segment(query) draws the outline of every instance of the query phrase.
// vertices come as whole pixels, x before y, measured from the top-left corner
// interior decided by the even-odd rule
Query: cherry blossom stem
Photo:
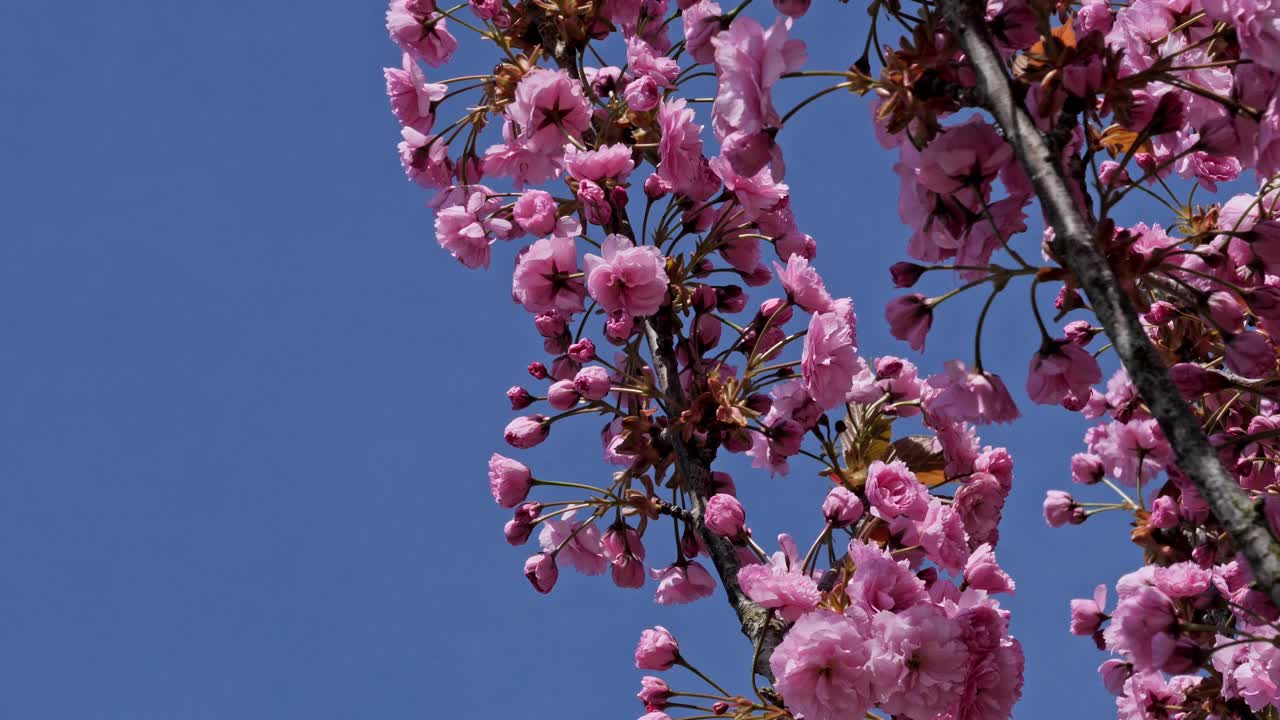
[[[694,529],[702,539],[731,606],[739,619],[743,634],[752,642],[762,644],[755,670],[773,682],[773,677],[768,661],[784,634],[784,626],[748,597],[739,584],[737,576],[740,565],[736,549],[730,541],[711,532],[703,521],[707,501],[713,492],[709,466],[714,457],[714,449],[691,445],[676,428],[668,427],[660,437],[671,446],[675,466],[689,498],[688,512]],[[670,310],[664,310],[644,321],[642,330],[651,352],[651,365],[656,386],[662,395],[669,418],[678,418],[685,411],[687,402],[679,377],[679,366],[676,358],[674,320]]]
[[[728,692],[682,657],[677,660],[676,664],[681,666],[688,670],[718,691],[728,697]]]

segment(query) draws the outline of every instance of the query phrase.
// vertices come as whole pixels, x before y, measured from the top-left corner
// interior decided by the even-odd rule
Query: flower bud
[[[537,518],[542,509],[542,504],[535,502],[526,502],[517,507],[513,517],[504,526],[504,535],[508,543],[514,546],[522,545],[528,540],[534,527],[533,521]]]
[[[573,381],[569,380],[559,380],[551,385],[548,391],[547,400],[550,405],[557,410],[567,410],[577,405],[580,397]]]
[[[549,434],[550,424],[546,415],[535,414],[516,418],[511,421],[504,430],[504,438],[508,444],[521,449],[526,449],[536,446],[545,440]]]
[[[904,367],[902,359],[891,356],[886,356],[875,359],[875,372],[877,377],[881,379],[896,379]]]
[[[1178,502],[1170,496],[1160,496],[1153,502],[1148,522],[1151,527],[1162,529],[1169,529],[1177,526],[1179,519]]]
[[[606,320],[605,329],[605,335],[611,341],[620,344],[624,343],[634,330],[634,320],[632,316],[625,314],[623,311],[619,310],[610,313]]]
[[[1225,357],[1227,366],[1232,370],[1248,378],[1261,378],[1274,370],[1276,363],[1276,351],[1264,335],[1256,332],[1245,332],[1230,336],[1226,341]]]
[[[1064,328],[1064,335],[1066,339],[1078,345],[1085,346],[1101,331],[1101,328],[1092,327],[1088,321],[1082,320],[1078,320],[1068,323]]]
[[[717,300],[717,307],[722,312],[730,314],[741,312],[746,306],[747,298],[742,288],[736,285],[729,285],[716,288]]]
[[[512,508],[526,499],[531,486],[532,478],[528,467],[516,460],[494,453],[488,462],[488,474],[491,492],[496,502],[504,508]]]
[[[1051,490],[1047,492],[1043,507],[1044,518],[1049,526],[1053,528],[1061,527],[1067,524],[1078,524],[1075,518],[1075,511],[1077,507],[1071,495],[1065,492],[1056,490]]]
[[[546,367],[543,363],[535,361],[529,364],[528,369],[529,374],[536,379],[545,379],[550,376]]]
[[[794,312],[790,302],[783,298],[771,298],[766,300],[761,304],[758,316],[759,320],[762,325],[767,322],[769,328],[777,328],[783,326],[793,318]]]
[[[672,634],[660,625],[653,628],[642,631],[635,653],[635,664],[638,669],[661,671],[669,670],[680,659],[678,643]]]
[[[644,181],[643,188],[644,192],[647,198],[651,200],[656,200],[664,196],[670,192],[671,188],[669,184],[656,173],[651,175]]]
[[[558,569],[553,556],[548,553],[539,553],[527,558],[524,569],[525,575],[538,593],[547,594],[552,590],[558,578]]]
[[[1071,473],[1073,482],[1080,484],[1089,485],[1095,484],[1101,481],[1105,473],[1103,464],[1101,459],[1095,455],[1084,453],[1076,453],[1071,460]]]
[[[535,328],[542,337],[547,338],[559,337],[568,333],[568,327],[565,318],[558,311],[550,311],[537,314],[534,319]]]
[[[611,385],[608,371],[600,366],[588,366],[579,371],[573,381],[573,386],[577,392],[590,401],[600,401],[608,395]]]
[[[568,346],[568,356],[579,363],[584,363],[589,362],[597,357],[595,344],[589,339],[585,338]]]
[[[848,526],[857,521],[862,515],[864,508],[862,503],[855,493],[842,486],[835,486],[828,494],[822,504],[822,511],[825,518],[833,527],[839,528]]]
[[[644,676],[641,681],[642,688],[637,696],[642,701],[647,712],[661,711],[666,707],[671,694],[671,690],[667,683],[660,678],[652,676]]]
[[[915,263],[905,262],[899,262],[894,264],[889,268],[894,286],[900,288],[909,288],[915,285],[925,270],[925,267]]]
[[[717,701],[712,705],[713,714],[718,715],[724,715],[729,711],[730,707],[729,703],[722,701]]]
[[[745,529],[745,511],[742,505],[734,496],[726,494],[715,494],[707,502],[704,520],[707,528],[712,532],[723,537],[735,539],[741,536]]]
[[[1178,312],[1177,308],[1169,302],[1161,300],[1153,303],[1145,315],[1145,319],[1151,324],[1160,325],[1165,324],[1171,321],[1177,316]]]
[[[510,403],[512,410],[521,410],[531,405],[534,401],[534,396],[525,389],[518,386],[513,386],[507,391],[506,395]]]

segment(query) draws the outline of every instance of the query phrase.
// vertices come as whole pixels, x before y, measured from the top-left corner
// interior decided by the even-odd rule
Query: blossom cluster
[[[495,452],[488,465],[495,502],[514,512],[503,531],[510,544],[538,543],[523,571],[538,593],[552,592],[563,565],[631,589],[653,583],[657,605],[694,602],[725,586],[765,613],[778,638],[755,638],[757,658],[774,683],[751,696],[729,693],[688,663],[671,633],[660,627],[644,632],[635,664],[650,671],[686,666],[715,691],[692,694],[646,676],[640,696],[652,720],[678,707],[738,717],[846,718],[876,710],[910,720],[1005,720],[1021,692],[1023,658],[998,598],[1015,585],[995,560],[999,520],[1012,483],[1012,461],[1005,449],[981,446],[971,422],[1016,417],[1013,401],[999,379],[950,362],[944,372],[928,377],[907,359],[861,356],[851,299],[834,297],[813,264],[818,248],[792,212],[781,141],[788,119],[812,100],[837,91],[865,91],[866,75],[857,69],[805,72],[806,46],[792,32],[809,3],[779,0],[768,23],[710,1],[616,0],[580,3],[475,1],[447,10],[428,0],[393,0],[386,20],[404,61],[385,72],[392,109],[401,126],[400,158],[410,180],[431,190],[437,243],[467,268],[489,268],[511,244],[512,299],[527,315],[543,346],[527,367],[531,380],[506,392],[516,416],[503,431],[506,444],[521,451],[539,447],[562,422],[591,417],[599,429],[605,480],[545,477],[519,459]],[[771,555],[756,540],[732,478],[716,465],[725,454],[743,454],[762,475],[788,475],[798,462],[815,465],[830,491],[811,519],[818,530],[806,553],[785,533]],[[423,68],[450,64],[459,26],[493,44],[499,61],[487,72],[434,81]],[[786,113],[775,108],[772,91],[780,81],[810,82],[838,79]],[[908,417],[930,434],[894,436],[895,423]],[[692,87],[713,87],[705,125]]]
[[[989,2],[986,17],[1008,72],[1025,91],[1025,106],[1055,148],[1062,173],[1074,180],[1077,204],[1096,229],[1095,241],[1141,315],[1148,337],[1168,364],[1171,376],[1227,467],[1280,538],[1276,332],[1280,327],[1280,203],[1276,175],[1280,167],[1280,4],[1247,0],[1137,0],[1123,5],[1087,0],[1081,3]],[[964,284],[935,298],[916,292],[890,301],[885,314],[895,335],[921,350],[939,304],[970,288],[989,287],[977,334],[993,300],[1018,278],[1031,279],[1031,312],[1043,338],[1029,365],[1026,394],[1035,403],[1059,405],[1094,422],[1071,463],[1070,478],[1081,485],[1109,487],[1109,501],[1079,501],[1063,490],[1048,491],[1043,513],[1050,526],[1079,525],[1097,513],[1117,511],[1133,514],[1132,540],[1141,550],[1142,568],[1117,580],[1115,607],[1108,609],[1106,587],[1071,605],[1070,630],[1114,654],[1099,670],[1122,719],[1271,717],[1280,707],[1280,614],[1195,485],[1177,465],[1177,454],[1123,368],[1105,382],[1097,357],[1107,351],[1088,305],[1059,258],[1051,229],[1040,243],[1044,264],[1030,264],[1015,246],[1035,194],[1009,144],[984,115],[956,115],[972,103],[973,78],[953,38],[928,14],[886,59],[880,78],[871,83],[882,144],[899,152],[900,218],[913,230],[906,250],[914,260],[891,268],[896,285],[913,288],[927,271],[953,270]],[[957,370],[952,385],[957,419],[980,423],[1016,418],[997,377],[982,370],[980,353],[968,376]],[[1123,224],[1116,217],[1118,204],[1129,196],[1149,199],[1168,222]],[[1059,283],[1054,322],[1083,314],[1052,333],[1036,301],[1036,285]],[[1225,185],[1247,190],[1216,202],[1210,195]]]

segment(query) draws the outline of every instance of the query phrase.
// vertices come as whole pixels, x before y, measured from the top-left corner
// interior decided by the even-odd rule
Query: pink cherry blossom
[[[387,92],[393,113],[403,126],[412,128],[423,134],[429,134],[434,124],[434,115],[432,104],[441,100],[447,92],[447,86],[439,83],[428,83],[421,69],[409,54],[405,53],[403,57],[403,69],[384,68]]]
[[[962,640],[960,627],[935,605],[917,604],[901,612],[894,613],[882,611],[874,616],[872,631],[873,641],[870,659],[866,665],[873,682],[880,693],[880,707],[885,713],[913,718],[931,718],[943,712],[961,692],[965,681],[968,652]]]
[[[583,281],[578,275],[576,248],[573,239],[557,235],[540,240],[527,247],[517,258],[512,287],[512,297],[530,312],[542,312],[555,310],[567,313],[582,312],[585,293]]]
[[[1005,593],[1013,594],[1017,586],[1010,576],[998,565],[992,546],[988,543],[982,543],[970,555],[965,564],[963,574],[966,583],[971,587],[994,594]]]
[[[587,254],[584,259],[588,292],[606,312],[620,310],[631,316],[646,316],[655,313],[666,298],[668,279],[663,266],[663,256],[658,248],[651,246],[635,247],[631,240],[621,235],[609,235],[602,245],[602,256]]]
[[[787,261],[786,268],[774,262],[775,273],[786,291],[789,298],[805,311],[811,313],[819,313],[830,312],[835,304],[827,291],[821,277],[803,256],[793,255]]]
[[[543,528],[539,536],[539,543],[545,553],[558,552],[558,556],[566,561],[577,570],[586,575],[599,575],[604,572],[608,564],[601,541],[601,535],[598,528],[593,521],[575,522],[573,518],[576,513],[572,511],[561,516],[543,521]]]
[[[852,379],[856,369],[856,340],[853,311],[847,299],[833,303],[833,311],[814,314],[811,319],[804,341],[801,365],[806,390],[822,408],[829,409],[843,404],[852,386]]]
[[[661,626],[656,626],[642,631],[635,653],[635,664],[638,669],[661,671],[669,669],[680,660],[679,644],[674,636],[665,628]]]
[[[1059,404],[1069,396],[1088,397],[1091,386],[1102,379],[1101,369],[1092,354],[1078,345],[1065,339],[1061,339],[1046,343],[1033,357],[1027,379],[1027,392],[1033,401],[1042,404]]]
[[[805,720],[840,720],[863,717],[876,700],[876,691],[865,668],[870,656],[870,644],[865,628],[849,617],[824,610],[806,614],[799,618],[770,657],[770,667],[776,679],[775,686],[785,699],[788,708],[802,714]]]
[[[1096,588],[1091,599],[1073,599],[1070,603],[1070,633],[1077,635],[1090,636],[1097,632],[1103,620],[1108,617],[1105,612],[1107,590],[1105,584],[1100,584]]]
[[[675,563],[665,568],[651,570],[652,577],[659,582],[655,595],[655,602],[660,605],[686,604],[711,595],[717,587],[717,582],[702,565],[695,561],[689,560]]]
[[[489,460],[488,469],[490,488],[495,501],[504,508],[512,508],[524,501],[528,495],[532,478],[528,467],[513,459],[494,453]]]
[[[874,512],[881,517],[888,519],[904,516],[914,520],[923,520],[928,511],[928,492],[903,461],[893,461],[887,464],[881,461],[875,461],[868,467],[865,494]]]
[[[932,323],[932,308],[924,295],[916,293],[896,298],[886,306],[885,316],[894,337],[908,342],[912,349],[919,351],[924,350],[925,338],[929,331]]]
[[[449,62],[458,45],[457,41],[448,31],[447,22],[442,14],[438,13],[432,0],[392,0],[386,16],[388,30],[392,39],[408,54],[434,67],[439,67]]]

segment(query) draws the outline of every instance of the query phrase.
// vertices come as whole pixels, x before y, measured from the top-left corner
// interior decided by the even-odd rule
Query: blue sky
[[[0,715],[21,720],[91,718],[414,718],[422,716],[628,718],[640,715],[631,651],[641,628],[660,623],[678,633],[689,657],[734,689],[747,690],[748,649],[720,598],[683,608],[656,608],[650,595],[567,573],[551,597],[536,596],[519,571],[527,551],[507,547],[499,532],[507,515],[489,500],[483,469],[510,415],[502,391],[521,381],[539,343],[523,312],[509,301],[511,247],[501,248],[489,273],[466,271],[434,244],[425,194],[404,180],[394,152],[398,129],[385,104],[380,67],[399,63],[376,2],[149,3],[125,0],[58,10],[40,3],[8,3],[0,13],[6,106],[0,162],[0,637]],[[1140,562],[1120,516],[1101,516],[1082,528],[1049,531],[1038,510],[1045,489],[1064,486],[1084,425],[1062,410],[1024,405],[1023,423],[985,431],[984,441],[1011,447],[1017,468],[999,555],[1018,583],[1013,627],[1028,651],[1027,686],[1015,717],[1052,719],[1109,714],[1112,702],[1095,680],[1100,653],[1065,631],[1067,602]],[[818,262],[833,292],[854,297],[865,354],[901,353],[936,372],[950,349],[968,360],[975,306],[968,301],[944,308],[922,359],[886,334],[881,307],[892,295],[886,267],[906,254],[890,157],[873,142],[865,101],[839,94],[807,110],[783,134],[797,216],[820,246]],[[810,534],[825,482],[800,470],[786,479],[736,472],[758,535]],[[1021,290],[1002,298],[987,329],[986,362],[1019,389],[1037,339]],[[863,8],[820,2],[795,32],[810,43],[813,69],[845,67],[861,46]],[[590,481],[608,471],[596,458],[596,426],[565,426],[526,458],[543,476]],[[486,59],[473,39],[464,38],[474,68]]]

